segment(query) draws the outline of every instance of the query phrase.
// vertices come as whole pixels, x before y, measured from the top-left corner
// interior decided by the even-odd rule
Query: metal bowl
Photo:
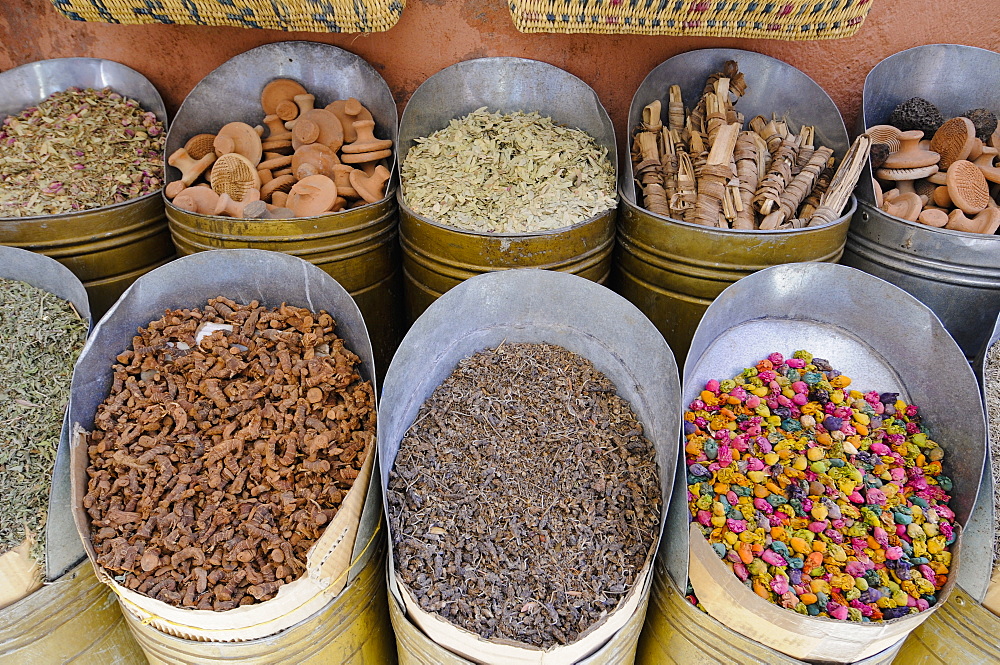
[[[71,514],[66,509],[70,504],[70,484],[68,448],[63,442],[68,440],[68,425],[64,419],[51,485],[48,515],[46,522],[46,580],[53,582],[86,556],[83,547],[75,533]],[[92,320],[87,293],[79,279],[68,269],[54,259],[31,251],[0,245],[0,278],[22,281],[44,290],[72,303],[79,315],[87,322],[89,331]]]
[[[860,210],[848,236],[843,262],[886,280],[914,295],[934,311],[970,359],[977,355],[1000,311],[1000,237],[935,228],[889,215],[875,206],[872,179],[863,177],[856,190]],[[870,127],[887,122],[892,111],[898,104],[912,97],[922,97],[935,104],[947,118],[972,108],[986,107],[1000,114],[1000,54],[980,48],[950,44],[933,44],[912,48],[890,56],[875,66],[865,79],[862,111],[858,121],[858,134]]]
[[[53,94],[73,87],[101,89],[108,86],[120,94],[136,100],[143,109],[154,113],[159,120],[167,127],[167,117],[164,104],[157,90],[147,78],[133,69],[114,61],[98,58],[72,57],[44,60],[22,65],[0,73],[0,88],[6,92],[0,102],[0,116],[15,115],[27,108],[37,105]],[[95,211],[112,211],[140,200],[159,197],[159,189],[126,202],[86,210],[49,215],[9,218],[0,218],[0,222],[7,220],[26,222],[49,219],[58,224],[61,219]]]
[[[321,108],[335,100],[356,97],[373,115],[376,137],[392,139],[395,147],[397,139],[397,119],[395,102],[386,82],[374,68],[361,57],[332,45],[303,41],[286,41],[262,45],[233,57],[208,74],[188,94],[175,116],[166,140],[166,156],[182,148],[188,139],[199,133],[216,133],[226,123],[240,121],[252,126],[261,124],[264,116],[260,103],[261,91],[268,82],[277,78],[291,78],[302,84],[316,99],[316,107]],[[167,166],[166,183],[179,179],[181,171],[171,166]],[[389,170],[393,171],[395,155],[390,158]]]
[[[976,379],[963,354],[932,311],[904,291],[860,271],[836,264],[802,263],[771,267],[746,277],[724,291],[708,309],[695,334],[684,368],[682,394],[685,405],[695,398],[707,380],[730,378],[775,350],[787,354],[802,348],[829,360],[832,365],[854,380],[854,385],[884,392],[899,392],[903,399],[919,405],[922,415],[947,453],[944,466],[955,484],[950,505],[961,525],[968,524],[980,485],[986,449],[986,429]],[[687,579],[689,514],[684,493],[675,492],[670,516],[673,538],[666,542],[669,569],[675,580]],[[990,560],[993,545],[970,533],[961,538],[961,567],[956,553],[949,582],[958,581],[964,588],[983,568],[976,563]],[[945,588],[938,600],[943,603],[950,587]]]
[[[815,126],[815,142],[833,149],[839,161],[849,148],[848,135],[839,110],[827,93],[810,77],[791,65],[767,55],[739,49],[712,48],[691,51],[671,57],[652,70],[641,83],[633,98],[628,115],[629,138],[642,121],[642,112],[645,106],[657,100],[661,101],[663,110],[668,106],[668,92],[671,85],[680,85],[686,108],[693,108],[701,97],[707,76],[721,70],[727,60],[736,60],[747,79],[747,90],[735,106],[748,120],[756,116],[785,118],[793,132],[805,125]],[[628,158],[621,170],[619,185],[623,198],[637,206],[637,200],[632,162]],[[646,214],[699,228],[703,227],[643,210]],[[785,231],[758,231],[754,234],[781,234]],[[746,235],[749,231],[732,231]]]
[[[596,368],[614,381],[620,395],[632,405],[656,451],[664,507],[668,506],[677,460],[677,442],[680,430],[679,383],[673,354],[651,323],[633,306],[615,293],[576,275],[544,270],[517,269],[482,274],[464,281],[434,302],[408,331],[386,375],[379,416],[379,461],[384,492],[403,438],[425,400],[451,374],[459,360],[486,348],[506,342],[556,343],[591,360]],[[404,607],[390,551],[389,588],[395,602]],[[400,647],[413,650],[414,623],[409,620],[396,630],[405,635]],[[628,653],[615,643],[597,655],[594,662],[619,662],[608,658]],[[649,594],[649,577],[637,581],[635,591]]]

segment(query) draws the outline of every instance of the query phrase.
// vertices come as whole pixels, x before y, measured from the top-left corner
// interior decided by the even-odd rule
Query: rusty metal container
[[[806,261],[837,263],[841,256],[855,205],[853,199],[837,220],[829,225],[796,230],[746,231],[710,228],[653,213],[637,205],[631,160],[626,160],[620,171],[619,187],[621,198],[613,283],[616,290],[634,303],[654,322],[679,358],[684,358],[697,325],[708,306],[727,286],[756,271],[778,264]],[[635,93],[628,116],[629,135],[640,122],[643,108],[656,99],[666,108],[669,85],[680,84],[687,107],[693,106],[701,94],[706,76],[721,69],[726,60],[736,60],[748,83],[748,90],[736,106],[748,119],[758,115],[784,117],[795,132],[803,125],[815,125],[817,143],[833,148],[839,161],[848,149],[848,138],[841,115],[832,100],[811,78],[792,66],[768,56],[740,49],[704,49],[673,56],[652,70]]]
[[[57,457],[50,494],[46,534],[45,577],[48,583],[21,599],[0,609],[0,661],[17,665],[37,665],[41,663],[72,663],[80,665],[139,665],[145,662],[139,649],[130,636],[117,606],[104,586],[99,583],[77,537],[65,509],[69,496],[68,458]],[[37,253],[0,245],[0,277],[23,281],[70,301],[84,320],[91,321],[87,293],[80,281],[65,267],[53,259]],[[63,439],[68,434],[64,426]]]
[[[307,218],[284,220],[246,220],[190,213],[166,201],[166,214],[173,239],[181,256],[209,249],[263,249],[293,254],[318,266],[343,285],[354,298],[369,325],[377,366],[384,372],[403,334],[401,272],[397,237],[398,217],[392,184],[381,201],[354,209]],[[201,132],[214,133],[224,124],[233,120],[255,125],[261,122],[260,91],[273,78],[288,77],[300,81],[324,105],[339,98],[356,97],[371,111],[380,137],[397,140],[396,107],[387,84],[377,71],[360,57],[331,45],[299,41],[268,44],[235,56],[218,67],[196,85],[179,108],[167,137],[167,155],[182,147],[188,138]],[[168,166],[167,183],[179,178],[179,170]]]
[[[485,234],[445,226],[408,208],[400,188],[398,194],[407,314],[411,323],[438,297],[464,280],[481,273],[512,268],[539,268],[573,273],[599,283],[605,283],[610,275],[615,229],[615,209],[569,227],[543,232],[516,234]],[[618,169],[613,125],[595,92],[584,82],[561,69],[545,63],[520,58],[501,57],[476,59],[458,63],[431,76],[413,93],[401,117],[397,154],[400,163],[416,140],[446,126],[448,122],[486,105],[491,112],[536,111],[564,125],[582,129],[608,150],[608,157]]]
[[[99,318],[136,278],[172,259],[175,253],[166,224],[160,191],[123,203],[81,212],[18,218],[0,218],[0,243],[45,254],[65,265],[82,281],[87,290],[95,316]],[[17,113],[44,100],[47,96],[72,86],[99,88],[109,86],[119,93],[134,99],[166,124],[166,111],[158,92],[144,76],[130,68],[113,61],[94,58],[60,58],[30,63],[0,73],[0,86],[5,92],[0,102],[0,116]]]
[[[843,262],[886,280],[914,295],[933,310],[970,359],[980,351],[1000,310],[1000,237],[935,228],[891,216],[876,207],[870,178],[862,177],[856,192],[860,209],[847,241]],[[932,44],[912,48],[890,56],[875,66],[865,79],[858,132],[887,121],[893,109],[900,103],[912,97],[922,97],[934,103],[947,118],[978,107],[1000,110],[1000,53],[964,45]]]
[[[869,658],[898,649],[900,640],[939,611],[957,585],[983,585],[983,560],[987,569],[992,556],[992,536],[984,540],[973,516],[979,490],[987,444],[983,414],[974,410],[980,393],[974,376],[959,347],[928,308],[907,293],[873,276],[844,266],[819,263],[800,263],[772,267],[751,275],[728,288],[708,309],[693,339],[684,369],[683,396],[686,403],[695,397],[707,379],[728,377],[772,351],[788,352],[803,348],[823,356],[860,386],[895,392],[917,405],[946,452],[945,467],[954,484],[950,505],[963,529],[953,549],[953,561],[948,583],[938,595],[939,605],[922,613],[875,624],[845,624],[796,615],[782,616],[782,626],[767,617],[772,612],[791,614],[756,598],[746,599],[727,589],[733,602],[709,611],[727,618],[721,623],[734,627],[745,617],[729,612],[737,605],[758,610],[750,627],[758,641],[781,644],[782,651],[806,652],[810,660],[850,662],[834,653],[858,652]],[[690,520],[684,495],[677,486],[666,526],[671,534],[660,554],[663,560],[661,590],[669,580],[686,582],[702,564],[691,555],[687,526]],[[676,599],[663,602],[665,622],[646,625],[651,652],[671,643],[673,633],[686,625],[675,616]],[[879,302],[879,320],[872,319],[860,302]],[[884,320],[913,322],[907,326],[884,326]],[[973,404],[973,408],[956,413],[954,403]],[[670,632],[665,638],[659,634],[660,627]],[[776,656],[766,662],[781,662]],[[826,632],[823,642],[816,637]]]
[[[379,459],[384,489],[404,435],[427,397],[453,370],[459,360],[485,348],[508,342],[546,342],[560,345],[586,357],[618,386],[619,394],[630,402],[656,450],[664,507],[668,506],[677,460],[677,441],[680,426],[679,387],[673,355],[653,325],[632,305],[609,290],[577,276],[541,270],[509,270],[473,276],[432,304],[408,332],[387,374],[380,413]],[[572,658],[572,662],[600,664],[631,664],[645,615],[652,572],[647,565],[620,608],[609,615],[608,625],[618,626]],[[421,630],[413,614],[404,613],[403,593],[409,593],[396,578],[390,550],[389,569],[390,609],[401,663],[428,665],[441,662],[455,665],[473,662],[444,647]],[[570,653],[546,653],[522,648],[498,661],[497,653],[477,654],[476,662],[570,662]],[[481,645],[461,645],[475,652]],[[663,537],[664,513],[659,534]]]

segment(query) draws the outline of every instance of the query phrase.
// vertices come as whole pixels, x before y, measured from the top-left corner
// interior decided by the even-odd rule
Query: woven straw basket
[[[388,30],[398,21],[405,5],[405,0],[50,0],[59,11],[72,20],[125,24],[150,24],[154,23],[235,27],[333,33],[350,32],[378,32]]]
[[[851,36],[859,29],[875,0],[510,0],[510,9],[516,28],[522,32],[637,34],[681,36],[702,36],[796,40],[832,39]]]

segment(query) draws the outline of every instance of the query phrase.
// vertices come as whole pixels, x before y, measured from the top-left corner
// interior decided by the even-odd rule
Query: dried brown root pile
[[[376,415],[372,386],[358,375],[359,358],[344,347],[330,314],[287,305],[268,310],[255,301],[243,306],[220,296],[203,309],[174,310],[139,331],[131,349],[119,354],[110,394],[95,415],[95,430],[88,434],[88,490],[84,500],[98,563],[128,588],[176,606],[208,610],[225,610],[273,598],[280,586],[303,575],[308,550],[334,516],[373,447]]]
[[[708,76],[702,96],[692,111],[685,111],[679,86],[670,86],[665,117],[659,100],[644,108],[643,121],[635,133],[632,154],[639,204],[654,213],[710,227],[748,230],[791,229],[830,223],[830,208],[816,215],[824,194],[832,179],[832,149],[815,145],[815,128],[804,125],[796,135],[784,121],[756,116],[744,132],[744,117],[734,107],[748,88],[736,61],[728,61],[721,71]]]

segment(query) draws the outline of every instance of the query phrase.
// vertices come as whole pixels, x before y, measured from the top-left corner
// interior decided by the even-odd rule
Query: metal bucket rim
[[[967,239],[1000,242],[1000,235],[990,234],[982,234],[935,227],[908,220],[892,215],[864,200],[858,200],[858,206],[865,209],[863,212],[868,214],[877,213],[882,217],[888,221],[904,224],[909,227],[913,227],[932,234],[939,233],[958,239]]]
[[[126,65],[110,59],[89,57],[68,57],[64,58],[52,58],[25,63],[0,73],[0,86],[4,78],[29,69],[43,63],[68,64],[75,62],[88,63],[98,63],[127,71],[145,80],[156,95],[157,108],[145,109],[153,112],[164,125],[163,138],[165,152],[166,138],[169,128],[169,124],[165,107],[159,92],[149,79],[140,72]],[[52,221],[57,222],[83,214],[95,212],[113,212],[122,207],[139,202],[160,194],[162,187],[135,198],[122,202],[84,210],[72,211],[48,215],[41,215],[14,217],[0,217],[0,223],[12,221],[21,222],[33,222]],[[114,91],[126,97],[131,95],[119,90]],[[44,99],[34,103],[41,103]]]
[[[638,210],[644,214],[666,223],[676,224],[681,226],[724,234],[731,234],[735,236],[750,237],[757,235],[767,236],[786,235],[794,235],[804,232],[831,228],[853,218],[859,204],[857,197],[851,194],[842,214],[832,221],[825,224],[814,226],[809,226],[797,229],[742,229],[711,227],[697,224],[655,213],[627,199],[625,193],[620,191],[620,198],[625,204]]]
[[[492,233],[468,230],[448,225],[425,216],[412,210],[405,202],[401,187],[398,187],[396,195],[398,204],[401,210],[410,216],[418,219],[422,222],[444,230],[470,236],[489,238],[502,238],[525,239],[542,236],[554,236],[574,231],[599,221],[610,213],[617,212],[618,201],[616,196],[616,205],[598,214],[569,226],[532,232],[514,233]]]

